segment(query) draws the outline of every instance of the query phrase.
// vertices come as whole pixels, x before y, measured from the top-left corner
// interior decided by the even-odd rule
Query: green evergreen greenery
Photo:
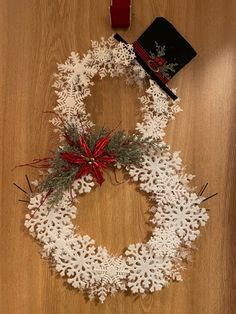
[[[53,157],[49,162],[49,173],[39,182],[39,192],[46,191],[50,193],[50,202],[57,203],[61,200],[64,191],[69,189],[74,181],[80,165],[72,164],[62,158],[61,154],[65,152],[71,153],[82,154],[84,153],[82,147],[80,146],[79,139],[81,135],[78,131],[78,128],[73,124],[67,124],[62,130],[65,140],[62,146],[59,146],[55,152]],[[115,132],[109,130],[105,128],[98,128],[100,129],[92,128],[90,132],[83,135],[91,151],[92,152],[98,140],[109,135],[109,141],[105,148],[105,153],[113,154],[116,158],[116,161],[122,166],[128,166],[132,164],[139,165],[142,161],[144,152],[151,148],[156,150],[160,150],[159,141],[154,141],[150,138],[143,139],[140,135],[132,134],[127,134],[122,130]],[[114,161],[110,166],[114,166]]]

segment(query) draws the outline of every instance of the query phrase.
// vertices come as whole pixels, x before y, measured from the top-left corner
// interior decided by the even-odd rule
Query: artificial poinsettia
[[[79,136],[79,147],[82,152],[81,153],[69,152],[62,152],[61,157],[70,164],[78,166],[78,170],[75,176],[75,179],[78,179],[85,175],[90,174],[94,177],[100,186],[104,181],[102,173],[102,169],[106,169],[108,164],[116,161],[116,157],[115,157],[114,153],[108,153],[106,150],[108,144],[110,140],[109,136],[102,137],[97,141],[93,150],[90,149],[84,137],[85,136]]]

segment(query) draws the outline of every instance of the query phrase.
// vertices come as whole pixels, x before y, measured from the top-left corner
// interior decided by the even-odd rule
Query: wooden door
[[[47,156],[48,151],[57,145],[57,139],[48,121],[50,117],[42,112],[54,108],[56,99],[52,86],[57,64],[65,61],[71,51],[87,52],[91,39],[99,40],[101,36],[108,37],[112,32],[109,21],[109,0],[0,0],[0,88],[1,180],[0,239],[1,245],[0,314],[101,314],[119,313],[200,314],[236,314],[235,289],[236,182],[236,90],[235,86],[236,70],[236,6],[234,0],[134,0],[132,7],[132,24],[130,29],[119,33],[132,43],[156,16],[163,16],[170,20],[191,43],[198,53],[198,57],[175,77],[170,85],[177,88],[183,110],[168,126],[167,139],[173,150],[182,151],[181,155],[188,172],[196,174],[195,185],[200,186],[209,181],[208,195],[218,191],[219,195],[206,203],[210,211],[210,219],[196,244],[198,248],[193,255],[193,261],[183,273],[184,282],[174,283],[160,292],[143,297],[127,296],[121,293],[109,298],[103,305],[87,301],[81,293],[65,285],[64,280],[55,275],[47,262],[40,258],[40,247],[29,235],[23,224],[26,207],[24,203],[16,202],[22,195],[11,183],[25,184],[24,177],[26,170],[31,180],[38,175],[36,171],[21,168],[11,171],[14,166],[37,157]],[[75,223],[80,224],[82,233],[89,233],[99,244],[107,246],[114,254],[119,254],[128,243],[144,240],[148,231],[146,211],[149,205],[143,195],[136,191],[134,186],[127,183],[113,187],[108,177],[103,187],[82,198],[80,214]],[[115,126],[120,122],[123,129],[132,130],[138,118],[137,90],[126,86],[123,79],[96,81],[92,96],[88,101],[88,108],[95,122],[100,125]]]

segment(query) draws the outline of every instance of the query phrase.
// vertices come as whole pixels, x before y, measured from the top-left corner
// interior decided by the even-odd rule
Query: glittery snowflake
[[[161,226],[174,228],[179,237],[188,245],[191,245],[191,242],[195,240],[200,233],[199,228],[200,226],[204,226],[208,219],[208,215],[205,209],[199,207],[200,202],[201,204],[202,199],[198,197],[195,193],[190,193],[188,198],[183,197],[175,200],[177,201],[173,205],[167,204],[161,207],[161,206],[156,209],[156,212],[152,221],[153,223]]]
[[[66,275],[68,277],[67,281],[75,288],[80,288],[84,289],[87,288],[94,282],[95,278],[93,270],[93,265],[96,260],[102,258],[103,253],[99,248],[97,251],[94,245],[94,241],[88,235],[84,236],[76,235],[66,240],[64,247],[58,248],[52,255],[56,266],[56,270],[60,273],[61,277]]]
[[[58,66],[59,74],[55,77],[57,77],[57,81],[55,82],[55,86],[70,88],[72,84],[76,88],[82,87],[82,88],[92,84],[91,79],[97,72],[96,67],[92,64],[93,60],[92,55],[88,53],[81,58],[78,53],[72,52],[71,54],[64,64],[59,64]]]
[[[174,204],[176,199],[185,195],[189,193],[188,192],[185,185],[181,182],[181,177],[176,174],[177,175],[169,176],[165,174],[157,178],[156,184],[153,188],[152,190],[153,194],[152,194],[151,198],[156,201],[158,205],[169,204]]]
[[[90,292],[90,298],[98,296],[101,302],[104,302],[105,298],[109,292],[113,294],[119,290],[126,290],[126,278],[129,272],[126,264],[124,260],[120,257],[109,256],[107,253],[101,263],[97,261],[94,265],[93,271],[96,275],[96,284],[95,282],[96,289],[93,288]]]
[[[81,97],[81,93],[77,91],[73,90],[72,85],[71,88],[67,90],[63,90],[62,92],[57,92],[58,98],[58,104],[55,108],[55,112],[60,112],[65,119],[70,121],[72,117],[83,114],[85,114],[85,107],[83,101],[82,102],[83,97]],[[84,96],[84,97],[90,95],[90,90],[86,88],[86,92]]]
[[[148,246],[140,243],[134,245],[130,245],[124,254],[127,256],[127,264],[129,267],[130,272],[128,276],[128,285],[133,293],[143,293],[147,291],[152,291],[150,292],[161,290],[163,286],[167,285],[167,278],[171,272],[172,265],[169,259],[156,256],[153,252],[148,249]]]
[[[100,265],[97,261],[94,266],[94,271],[97,275],[97,281],[101,282],[104,284],[114,284],[120,287],[121,289],[125,289],[125,287],[124,282],[122,282],[127,276],[128,272],[127,267],[123,259],[121,258],[116,257],[107,255]]]
[[[91,174],[87,174],[89,175],[84,176],[81,178],[74,181],[72,185],[73,190],[78,192],[78,194],[80,194],[89,193],[91,190],[95,185]]]
[[[180,247],[181,241],[176,232],[174,228],[165,228],[159,227],[161,228],[155,228],[150,239],[147,243],[147,244],[155,255],[163,257],[167,256],[172,257],[177,256],[177,251]]]
[[[143,138],[146,138],[150,137],[154,139],[155,140],[159,140],[163,138],[165,134],[165,130],[164,130],[167,125],[168,119],[164,116],[160,116],[154,117],[153,113],[149,113],[144,116],[143,122],[138,122],[136,125],[136,130],[141,134]]]
[[[89,52],[92,54],[94,61],[94,66],[97,68],[100,78],[103,78],[109,75],[112,77],[121,75],[126,75],[127,67],[130,63],[134,60],[135,56],[132,45],[121,43],[117,43],[114,39],[112,35],[107,41],[102,38],[100,42],[92,41],[92,46],[93,50]]]
[[[67,226],[67,232],[69,233],[73,227],[71,220],[75,218],[77,208],[71,204],[70,196],[69,193],[65,193],[62,199],[58,205],[53,207],[48,204],[46,198],[46,193],[38,194],[30,199],[30,203],[28,207],[31,213],[26,215],[25,225],[29,230],[32,235],[42,242],[46,243],[51,241],[51,235],[56,233],[60,233],[62,226]]]
[[[175,114],[181,111],[181,109],[179,105],[178,106],[179,99],[171,103],[164,93],[153,80],[150,80],[150,87],[146,90],[146,94],[149,96],[144,96],[140,98],[140,100],[143,105],[142,110],[146,112],[151,112],[155,115],[163,115],[167,117],[169,118],[167,119],[173,119],[175,118]],[[173,90],[174,94],[177,90]]]
[[[134,60],[135,56],[135,54],[132,45],[121,43],[123,42],[121,42],[117,44],[113,50],[113,56],[115,63],[126,66],[129,66],[132,61]]]
[[[163,155],[159,155],[161,156],[151,154],[143,157],[143,162],[139,166],[133,165],[130,167],[129,172],[130,176],[132,177],[134,181],[140,181],[140,189],[148,193],[154,193],[154,194],[159,192],[160,183],[164,183],[167,177],[175,176],[177,172],[181,169],[181,160],[179,157],[178,153],[171,154],[168,152]]]

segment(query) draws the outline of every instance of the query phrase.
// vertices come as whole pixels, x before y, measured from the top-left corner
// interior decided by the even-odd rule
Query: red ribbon
[[[156,57],[154,60],[148,53],[137,40],[133,44],[134,49],[136,54],[143,60],[152,71],[153,74],[157,77],[165,84],[168,82],[168,78],[163,75],[160,71],[160,66],[161,66],[165,63],[165,59],[160,57]]]
[[[74,179],[78,179],[85,175],[90,173],[96,180],[100,186],[104,181],[101,169],[106,169],[108,164],[117,160],[114,155],[105,151],[105,149],[108,144],[110,140],[109,136],[102,137],[95,145],[95,146],[92,152],[85,140],[84,136],[80,136],[79,141],[80,148],[83,152],[82,154],[78,153],[69,152],[65,152],[61,153],[61,157],[69,163],[74,164],[79,166],[79,169]]]
[[[50,163],[52,160],[53,159],[48,157],[46,158],[38,159],[34,159],[32,162],[24,164],[19,165],[12,169],[14,169],[20,167],[30,166],[31,167],[41,169],[46,168],[46,169],[50,168]]]
[[[127,28],[130,26],[131,14],[131,0],[112,0],[111,4],[110,9],[111,22],[112,28]]]

